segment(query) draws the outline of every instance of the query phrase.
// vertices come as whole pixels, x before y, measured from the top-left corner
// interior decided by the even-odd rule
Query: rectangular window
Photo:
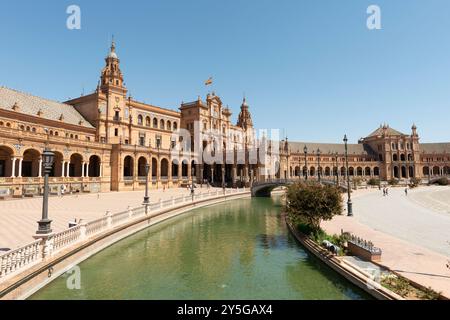
[[[114,130],[114,134],[117,138],[118,134],[118,130],[116,127]]]
[[[161,136],[156,136],[156,146],[157,148],[161,148]]]
[[[141,133],[139,136],[139,145],[141,146],[145,146],[145,133]]]

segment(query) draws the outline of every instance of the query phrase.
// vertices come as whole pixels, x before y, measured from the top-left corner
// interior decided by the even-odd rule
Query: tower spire
[[[110,50],[111,48],[110,52],[115,52],[115,47],[116,49],[115,44],[115,40],[114,35],[113,33],[112,38],[111,45]]]

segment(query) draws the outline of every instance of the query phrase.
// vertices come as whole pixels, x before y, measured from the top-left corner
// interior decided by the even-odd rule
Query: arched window
[[[146,126],[150,127],[149,126],[151,125],[151,121],[149,116],[147,116],[146,119]]]
[[[169,121],[167,121],[167,130],[171,130],[172,129],[171,122]]]
[[[374,169],[374,176],[379,176],[379,169],[380,168],[376,167]]]
[[[173,125],[173,130],[177,130],[178,124],[177,126],[177,122],[174,122]]]
[[[399,155],[395,154],[393,156],[393,161],[398,161],[398,156]]]
[[[165,127],[165,123],[163,119],[161,119],[160,122],[160,129],[164,129]]]
[[[138,115],[138,125],[143,125],[143,119],[142,115]]]
[[[158,122],[157,118],[153,118],[153,128],[157,128],[158,126]]]

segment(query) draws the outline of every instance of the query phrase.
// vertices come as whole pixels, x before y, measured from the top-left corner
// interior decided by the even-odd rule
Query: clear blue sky
[[[86,94],[95,89],[112,34],[116,36],[117,48],[126,84],[135,99],[177,110],[181,101],[189,101],[208,92],[203,82],[210,76],[214,76],[214,89],[232,109],[236,118],[244,91],[248,99],[256,126],[260,128],[279,128],[285,131],[290,139],[337,143],[346,132],[352,142],[368,134],[385,121],[398,130],[408,133],[414,121],[424,142],[450,141],[450,0],[340,0],[221,0],[79,1],[18,1],[2,2],[0,13],[0,84],[59,101],[78,96],[84,86]],[[382,11],[382,31],[369,31],[366,27],[366,10],[369,4],[378,4]],[[82,14],[82,30],[67,30],[66,25],[66,7],[71,4],[80,5]]]

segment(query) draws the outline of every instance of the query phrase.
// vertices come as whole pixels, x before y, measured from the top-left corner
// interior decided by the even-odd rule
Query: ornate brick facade
[[[134,100],[128,93],[120,67],[120,62],[113,42],[95,92],[63,103],[56,102],[6,88],[0,88],[0,197],[11,195],[19,196],[39,194],[42,190],[41,154],[46,145],[55,152],[55,162],[50,181],[52,193],[58,193],[63,184],[74,192],[100,192],[122,190],[136,190],[144,188],[146,163],[150,165],[151,188],[179,186],[191,183],[193,174],[195,182],[202,183],[208,181],[213,184],[240,185],[269,177],[290,178],[321,175],[326,178],[345,175],[343,144],[323,144],[281,141],[278,160],[279,168],[276,174],[265,174],[259,169],[264,166],[251,161],[248,149],[257,146],[250,109],[244,97],[236,126],[231,122],[231,110],[222,103],[221,98],[210,92],[204,101],[199,97],[194,102],[182,103],[178,111],[158,107]],[[450,143],[420,144],[416,126],[412,127],[411,134],[404,134],[384,125],[356,144],[349,144],[350,177],[358,176],[364,179],[376,177],[382,180],[436,177],[450,174]],[[173,149],[184,143],[173,133],[185,129],[191,137],[190,145],[184,147],[194,149],[199,145],[219,151],[224,163],[199,163],[194,153],[174,158]],[[195,141],[194,133],[196,129],[202,133],[202,140]],[[238,150],[244,150],[244,157],[242,161],[236,159]],[[320,149],[320,168],[316,152]],[[213,137],[206,132],[217,132]],[[221,145],[216,149],[219,140]]]

